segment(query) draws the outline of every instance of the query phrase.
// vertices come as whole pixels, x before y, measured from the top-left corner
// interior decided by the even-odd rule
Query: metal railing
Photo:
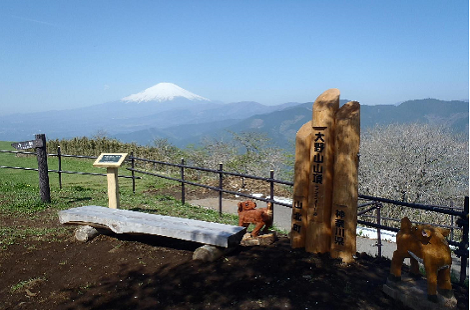
[[[219,204],[219,213],[222,214],[222,201],[224,193],[235,195],[255,200],[267,202],[287,207],[292,208],[292,204],[285,203],[274,200],[275,189],[274,185],[279,184],[293,187],[293,182],[278,180],[274,179],[274,171],[271,169],[269,178],[267,178],[234,172],[224,171],[222,162],[217,169],[211,169],[186,165],[184,159],[181,159],[181,163],[177,164],[137,157],[131,152],[126,161],[131,167],[126,169],[131,171],[132,175],[118,175],[122,178],[132,178],[133,192],[135,193],[136,184],[135,181],[142,178],[134,175],[137,173],[143,174],[178,182],[181,184],[181,200],[184,205],[186,198],[186,189],[185,185],[190,185],[204,188],[218,192]],[[445,206],[436,206],[404,202],[383,198],[364,195],[359,195],[360,200],[361,199],[370,201],[358,205],[358,216],[374,218],[377,222],[366,221],[358,219],[356,223],[377,229],[377,240],[378,256],[382,256],[381,249],[382,245],[381,240],[381,230],[397,232],[400,228],[382,225],[383,220],[400,222],[400,219],[388,218],[381,217],[381,209],[384,208],[383,203],[415,209],[424,210],[441,214],[446,214],[451,216],[451,225],[438,225],[451,229],[451,237],[448,244],[458,247],[453,252],[461,258],[461,263],[460,282],[465,281],[467,260],[469,255],[468,246],[469,215],[468,197],[465,197],[464,208],[452,208]],[[269,185],[269,194],[267,199],[237,191],[228,190],[223,187],[223,180],[224,176],[233,176],[267,182]],[[58,157],[59,169],[55,170],[49,169],[48,172],[58,173],[60,188],[62,188],[62,174],[77,174],[97,176],[105,176],[107,174],[73,171],[62,170],[62,165],[61,158],[65,157],[76,158],[97,159],[93,156],[71,155],[61,154],[60,146],[56,154],[46,154],[49,156],[54,156]],[[186,169],[216,174],[219,180],[218,186],[212,186],[198,183],[186,179]],[[172,167],[179,168],[179,178],[177,177],[136,169],[137,162],[149,163]],[[461,230],[461,241],[454,240],[454,232],[455,228]],[[21,167],[0,166],[0,168],[20,169],[38,171],[38,169]],[[10,151],[0,150],[1,152],[27,154],[32,155],[37,155],[33,152],[15,151]],[[454,216],[458,218],[456,222],[457,226],[453,225]],[[375,210],[376,216],[366,214]],[[364,210],[359,210],[365,207],[370,207]]]
[[[442,214],[451,215],[451,225],[439,225],[433,224],[431,225],[450,229],[451,233],[448,243],[458,248],[453,251],[461,260],[461,265],[459,283],[463,284],[466,278],[466,268],[469,255],[468,245],[469,239],[469,196],[464,197],[464,208],[454,208],[452,203],[451,207],[443,206],[437,206],[402,202],[383,198],[364,195],[359,195],[359,198],[371,201],[358,205],[358,210],[368,206],[372,206],[364,210],[358,212],[358,216],[365,216],[366,213],[376,210],[376,223],[357,219],[357,223],[371,227],[377,228],[377,241],[376,245],[378,249],[378,255],[380,258],[382,245],[381,238],[381,229],[389,231],[398,232],[400,228],[382,225],[382,220],[400,222],[400,219],[390,218],[385,218],[381,216],[381,210],[384,208],[383,203],[387,203],[404,207],[434,212]],[[460,229],[462,232],[460,241],[454,240],[454,229]],[[458,217],[456,222],[457,226],[453,225],[454,216]],[[413,224],[429,224],[431,223],[418,222],[414,221]],[[370,218],[375,216],[366,216]]]
[[[219,164],[219,170],[184,165],[186,164],[183,158],[180,164],[177,164],[140,158],[134,158],[134,160],[180,168],[180,178],[173,177],[132,168],[126,168],[135,173],[140,173],[178,182],[181,183],[181,191],[182,203],[185,204],[185,184],[201,187],[218,192],[219,196],[219,213],[222,213],[222,194],[224,193],[241,196],[247,198],[267,202],[292,208],[292,204],[283,203],[274,200],[274,184],[280,184],[290,186],[294,186],[293,182],[282,181],[274,179],[274,171],[270,170],[270,177],[268,178],[226,171],[223,170],[223,164]],[[375,223],[358,219],[356,223],[377,229],[377,241],[378,257],[382,256],[381,230],[398,232],[400,228],[382,225],[382,220],[390,220],[399,222],[401,219],[385,218],[381,218],[381,210],[383,207],[383,202],[397,206],[403,206],[407,208],[430,211],[437,213],[451,215],[451,225],[436,225],[451,229],[451,240],[449,240],[449,244],[457,247],[454,253],[461,258],[460,284],[464,282],[466,278],[466,267],[469,254],[468,247],[468,197],[465,197],[464,208],[450,208],[446,206],[437,206],[404,202],[383,198],[364,195],[359,195],[359,198],[371,201],[358,206],[358,216],[373,217],[378,221]],[[223,188],[223,175],[235,176],[262,181],[269,183],[269,198],[263,198],[239,192],[227,190]],[[219,187],[211,186],[190,181],[185,179],[185,169],[190,169],[218,174],[219,182]],[[462,236],[460,241],[454,240],[454,229],[462,229]],[[376,216],[370,216],[365,214],[376,210]],[[457,226],[453,225],[454,216],[458,217]],[[371,206],[365,210],[359,211],[361,209],[368,206]],[[412,222],[416,224],[426,224],[419,222]]]
[[[101,176],[107,176],[107,174],[99,173],[86,172],[74,171],[62,170],[62,158],[68,158],[91,159],[96,159],[99,157],[93,156],[75,155],[61,154],[60,145],[56,153],[48,153],[47,156],[50,157],[58,157],[58,169],[48,169],[48,172],[57,173],[59,178],[59,186],[62,190],[62,174],[76,174],[80,175]],[[21,167],[7,166],[0,165],[0,168],[4,168],[21,170],[34,171],[38,171],[38,168]],[[0,150],[0,153],[10,153],[17,154],[32,155],[36,156],[35,152],[20,151]],[[135,179],[141,179],[141,177],[137,177],[134,175],[118,175],[119,178],[131,178],[133,181],[133,189],[135,194]],[[131,159],[127,159],[127,161],[131,162]]]
[[[133,167],[126,169],[135,173],[140,173],[178,182],[181,183],[181,192],[182,202],[184,205],[186,198],[185,186],[186,184],[204,188],[218,192],[219,198],[219,213],[222,214],[222,198],[223,193],[241,196],[247,198],[261,201],[274,203],[291,208],[293,205],[284,203],[278,201],[274,201],[274,184],[279,184],[293,186],[292,182],[283,181],[274,179],[274,171],[270,169],[270,177],[267,178],[234,172],[224,171],[222,162],[219,165],[219,169],[211,169],[199,167],[189,166],[185,164],[185,160],[182,158],[180,164],[175,164],[154,160],[132,157],[133,160],[162,165],[167,166],[176,167],[180,169],[180,178],[171,177],[169,176],[136,169]],[[237,191],[233,191],[223,188],[223,179],[225,175],[234,176],[255,180],[264,181],[269,183],[269,198],[263,198]],[[219,181],[219,186],[217,187],[190,181],[186,179],[186,169],[200,171],[217,174]]]

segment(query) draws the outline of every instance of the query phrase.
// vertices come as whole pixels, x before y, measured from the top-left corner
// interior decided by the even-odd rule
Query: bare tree
[[[188,147],[185,152],[186,153],[186,157],[191,164],[195,166],[204,167],[213,169],[217,169],[219,163],[225,164],[230,163],[237,154],[236,147],[231,143],[226,142],[222,140],[218,140],[213,138],[204,138],[201,142],[201,146],[197,147],[193,146]]]
[[[109,133],[104,129],[99,129],[93,134],[92,139],[98,140],[103,139],[105,139],[109,137]]]
[[[156,148],[158,151],[159,158],[158,159],[162,161],[172,162],[176,162],[177,161],[181,158],[182,154],[181,150],[177,147],[170,143],[167,138],[156,138],[158,139],[154,139],[153,143]]]
[[[245,132],[240,133],[230,132],[233,138],[227,141],[215,139],[204,139],[201,146],[197,147],[192,146],[185,150],[185,158],[195,166],[206,167],[216,169],[219,163],[223,163],[225,170],[259,176],[268,176],[270,170],[274,170],[278,178],[281,173],[286,171],[287,156],[284,150],[269,145],[270,140],[265,133]]]
[[[450,130],[442,126],[423,124],[394,124],[386,126],[379,126],[369,130],[363,134],[361,143],[359,173],[359,192],[366,194],[409,202],[417,202],[431,204],[448,204],[452,200],[462,200],[464,195],[468,195],[468,141],[462,141],[452,134]]]
[[[270,139],[266,133],[248,132],[234,133],[236,132],[230,132],[233,136],[234,141],[236,142],[239,153],[235,161],[234,169],[244,173],[260,176],[265,176],[271,169],[277,174],[285,170],[287,161],[287,155],[285,151],[279,148],[270,145]]]

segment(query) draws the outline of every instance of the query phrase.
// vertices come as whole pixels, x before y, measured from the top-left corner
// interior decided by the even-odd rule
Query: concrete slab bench
[[[59,220],[61,224],[75,224],[88,225],[97,228],[107,228],[117,234],[145,234],[156,235],[196,242],[209,245],[226,248],[239,244],[246,231],[245,227],[214,223],[197,220],[172,217],[127,210],[117,209],[112,209],[105,207],[91,205],[65,210],[59,212]]]

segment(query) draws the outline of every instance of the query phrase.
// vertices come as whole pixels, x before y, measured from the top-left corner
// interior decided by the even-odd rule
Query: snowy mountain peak
[[[194,101],[211,101],[208,99],[190,92],[172,83],[159,83],[139,93],[133,94],[129,96],[122,98],[121,101],[130,102],[139,102],[158,101],[160,102],[165,101],[169,101],[173,100],[177,97],[182,97]]]

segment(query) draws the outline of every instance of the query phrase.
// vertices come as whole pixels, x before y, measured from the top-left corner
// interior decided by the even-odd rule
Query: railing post
[[[223,163],[219,163],[219,190],[219,214],[221,217],[222,213],[222,199],[223,191],[222,193],[223,185],[223,172],[222,174],[223,168]]]
[[[61,170],[62,172],[61,157],[61,149],[60,144],[57,148],[58,162],[58,167],[59,173],[58,171],[59,181],[59,188],[62,189],[62,175]]]
[[[274,170],[270,170],[270,199],[272,202],[272,217],[274,220]]]
[[[466,279],[466,271],[468,250],[469,230],[469,197],[466,195],[464,203],[464,210],[462,218],[463,229],[462,238],[459,247],[459,251],[461,254],[461,263],[460,280],[460,284],[463,285]]]
[[[182,179],[181,186],[181,190],[182,190],[181,195],[182,199],[181,197],[182,204],[185,204],[185,186],[184,179],[185,181],[184,168],[185,162],[184,158],[181,158],[181,181]]]
[[[451,225],[450,223],[451,228],[450,235],[450,240],[454,240],[454,216],[452,213],[451,218]],[[453,201],[450,201],[450,207],[453,211]]]
[[[41,198],[43,202],[47,202],[47,203],[51,202],[50,192],[50,188],[48,172],[47,156],[47,152],[46,139],[45,134],[36,134],[35,137],[36,141],[42,146],[36,147],[37,159],[38,163],[39,185]]]
[[[132,186],[133,192],[135,195],[135,190],[136,186],[135,181],[135,174],[134,170],[131,171],[132,177]],[[133,151],[129,154],[131,154],[131,168],[134,169],[135,169],[135,162],[134,153]]]
[[[376,244],[378,248],[378,256],[380,259],[382,255],[381,246],[382,248],[381,235],[381,230],[378,226],[377,228],[377,242]],[[381,225],[381,216],[380,211],[382,206],[381,203],[376,203],[376,207],[377,223],[379,225]]]

